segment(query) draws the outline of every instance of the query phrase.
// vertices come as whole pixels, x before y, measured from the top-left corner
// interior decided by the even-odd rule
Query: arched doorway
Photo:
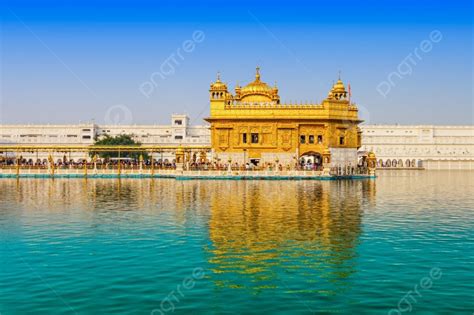
[[[309,151],[302,154],[299,159],[299,164],[303,169],[310,170],[316,170],[322,167],[322,157],[320,153],[312,151]]]

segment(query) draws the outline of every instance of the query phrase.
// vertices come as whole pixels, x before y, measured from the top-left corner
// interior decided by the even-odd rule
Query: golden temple
[[[272,87],[261,80],[260,70],[257,66],[254,81],[243,87],[237,85],[234,94],[230,93],[226,83],[222,82],[218,73],[217,79],[210,87],[210,116],[205,120],[211,123],[211,143],[213,152],[223,160],[241,163],[252,163],[256,165],[264,163],[272,163],[291,164],[305,159],[322,166],[339,165],[337,166],[357,165],[357,150],[361,145],[361,132],[358,125],[361,121],[358,117],[358,109],[356,105],[350,102],[350,98],[344,84],[340,78],[332,87],[327,97],[320,104],[303,104],[297,105],[281,103],[277,86]]]

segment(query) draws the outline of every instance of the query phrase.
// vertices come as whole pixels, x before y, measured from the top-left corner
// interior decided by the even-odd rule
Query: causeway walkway
[[[53,171],[46,169],[23,169],[19,170],[13,169],[0,169],[0,178],[170,178],[178,180],[194,180],[198,179],[207,180],[338,180],[375,178],[374,175],[361,174],[341,175],[325,174],[321,171],[311,171],[291,170],[287,171],[269,170],[250,171],[208,170],[199,171],[165,170],[154,170],[146,169],[142,170],[132,169],[124,169],[117,173],[117,170],[89,169],[56,169]]]

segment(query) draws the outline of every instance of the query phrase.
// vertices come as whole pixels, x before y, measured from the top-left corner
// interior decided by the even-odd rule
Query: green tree
[[[115,146],[136,147],[140,147],[142,143],[135,141],[131,135],[124,135],[112,136],[106,135],[103,139],[95,141],[94,146]],[[146,151],[134,151],[130,152],[125,149],[120,151],[120,158],[129,158],[138,160],[140,155],[143,155],[143,159],[147,160],[149,157]],[[97,154],[101,158],[109,159],[119,157],[119,151],[95,151],[91,150],[90,155],[91,157]]]

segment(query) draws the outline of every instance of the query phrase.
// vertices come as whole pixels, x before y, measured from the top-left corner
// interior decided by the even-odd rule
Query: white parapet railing
[[[259,170],[227,170],[223,169],[217,170],[185,170],[135,167],[117,168],[95,168],[90,166],[86,167],[68,168],[60,167],[56,168],[52,167],[10,166],[5,167],[0,167],[0,177],[49,177],[64,178],[68,177],[77,178],[112,178],[117,177],[152,178],[167,177],[182,179],[211,179],[215,178],[256,179],[286,179],[304,179],[349,178],[374,177],[375,173],[370,174],[350,173],[336,173],[325,170],[281,170],[277,169]]]

